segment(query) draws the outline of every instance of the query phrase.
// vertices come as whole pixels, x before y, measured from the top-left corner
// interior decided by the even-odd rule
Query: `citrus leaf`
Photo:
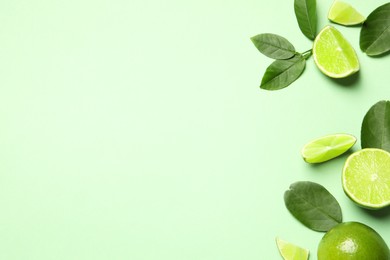
[[[267,33],[263,33],[265,34],[260,34],[253,37],[251,39],[254,44],[259,51],[268,57],[275,59],[289,59],[295,55],[295,49],[293,45],[289,41],[283,37],[275,34]]]
[[[335,198],[322,186],[316,183],[307,181],[300,181],[292,184],[289,189],[285,192],[284,197],[285,204],[287,208],[294,217],[304,225],[313,230],[318,231],[326,232],[336,225],[342,222],[342,214],[340,206]]]
[[[390,50],[390,3],[386,3],[376,9],[368,16],[361,29],[360,36],[360,47],[363,52],[370,56],[374,56],[382,54]]]
[[[294,9],[295,13],[300,29],[305,36],[312,40],[314,40],[316,36],[317,22],[316,4],[316,0],[294,0]]]
[[[377,148],[385,150],[390,152],[390,101],[379,101],[374,105],[370,108],[364,117],[362,124],[361,131],[361,144],[362,148]]]
[[[302,73],[305,67],[305,61],[304,57],[300,54],[296,54],[293,58],[285,60],[277,60],[272,63],[266,70],[261,83],[260,88],[268,90],[278,90],[286,87],[296,80]]]

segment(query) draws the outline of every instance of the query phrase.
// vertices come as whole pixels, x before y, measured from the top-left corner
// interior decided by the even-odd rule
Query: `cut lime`
[[[346,77],[355,73],[359,70],[359,61],[356,54],[355,50],[353,48],[340,32],[332,26],[326,26],[318,35],[314,41],[313,50],[313,54],[314,60],[318,68],[326,75],[333,78],[341,78]]]
[[[384,207],[390,205],[390,153],[384,150],[375,148],[367,148],[356,152],[349,156],[344,165],[342,176],[342,184],[344,191],[349,198],[360,206],[371,209],[379,209]]]
[[[313,140],[305,145],[302,149],[301,153],[304,160],[309,163],[320,163],[334,158],[346,152],[355,144],[356,140],[354,136],[347,134],[333,134],[331,135],[327,135]]]
[[[284,260],[307,260],[309,255],[309,251],[308,250],[295,245],[277,238],[276,237],[276,242],[280,253],[282,256]]]
[[[336,23],[347,26],[361,24],[365,21],[366,18],[353,8],[350,4],[337,0],[335,0],[332,5],[329,11],[328,15],[328,19],[333,22]]]

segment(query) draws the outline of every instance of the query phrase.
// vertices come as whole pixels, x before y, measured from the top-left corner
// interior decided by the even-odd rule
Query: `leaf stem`
[[[305,59],[307,60],[312,54],[312,49],[310,49],[306,51],[301,54],[304,58]]]

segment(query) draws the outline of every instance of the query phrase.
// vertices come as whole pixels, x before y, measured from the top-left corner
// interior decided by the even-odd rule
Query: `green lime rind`
[[[313,140],[308,143],[302,148],[301,153],[304,160],[308,163],[321,163],[330,160],[339,156],[346,152],[355,144],[357,140],[355,136],[348,134],[330,134],[332,135],[327,135]]]
[[[317,254],[318,260],[349,259],[381,259],[386,260],[390,259],[390,251],[384,239],[372,228],[362,223],[356,222],[345,222],[336,226],[326,233],[321,240],[318,246]]]

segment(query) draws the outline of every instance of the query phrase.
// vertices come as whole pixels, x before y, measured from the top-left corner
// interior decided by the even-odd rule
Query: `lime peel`
[[[390,251],[384,239],[372,228],[364,224],[357,222],[345,222],[336,226],[326,233],[321,240],[318,246],[317,257],[318,260],[341,259],[390,259]]]

